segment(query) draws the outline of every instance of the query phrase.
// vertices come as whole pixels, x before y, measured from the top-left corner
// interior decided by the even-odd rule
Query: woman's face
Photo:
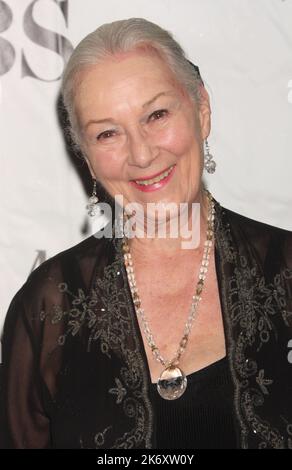
[[[76,91],[75,107],[80,128],[82,145],[92,176],[97,178],[111,196],[122,195],[125,203],[136,202],[144,205],[150,202],[172,203],[191,202],[198,200],[201,185],[203,140],[208,136],[210,128],[210,112],[207,92],[203,89],[202,105],[197,109],[189,97],[176,82],[165,63],[157,56],[139,52],[133,52],[120,56],[108,59],[97,65],[89,67],[81,72],[79,84]]]

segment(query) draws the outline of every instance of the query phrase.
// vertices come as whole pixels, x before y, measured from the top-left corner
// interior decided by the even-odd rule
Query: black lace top
[[[233,415],[232,384],[227,358],[226,357],[202,369],[187,376],[187,388],[183,395],[178,399],[170,401],[161,398],[157,390],[156,384],[151,385],[151,399],[156,420],[156,447],[162,449],[231,449],[236,448],[236,438]]]
[[[155,430],[159,424],[151,394],[151,378],[123,261],[120,239],[97,238],[93,236],[78,245],[48,260],[35,270],[13,299],[5,322],[2,343],[3,377],[3,405],[4,420],[0,428],[0,438],[6,448],[92,448],[96,449],[125,448],[155,448],[159,443]],[[223,208],[215,203],[215,260],[226,342],[229,372],[232,380],[232,395],[227,401],[233,417],[237,447],[244,448],[292,448],[292,360],[288,345],[292,338],[292,233],[254,221]]]

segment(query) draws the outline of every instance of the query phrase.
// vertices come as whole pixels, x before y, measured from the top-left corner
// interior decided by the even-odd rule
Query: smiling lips
[[[131,184],[141,191],[147,192],[152,191],[159,189],[165,185],[170,179],[174,171],[175,165],[172,165],[167,169],[151,178],[147,179],[138,179],[130,181]]]

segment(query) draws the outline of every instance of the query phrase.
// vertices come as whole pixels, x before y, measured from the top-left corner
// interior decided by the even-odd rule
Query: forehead
[[[155,55],[138,51],[125,54],[121,54],[117,56],[108,58],[97,64],[90,66],[78,73],[77,85],[75,89],[75,103],[77,110],[82,111],[92,105],[106,106],[115,105],[119,98],[124,99],[135,100],[143,102],[151,99],[153,94],[171,89],[177,93],[182,93],[182,88],[178,83],[168,66],[162,59]]]

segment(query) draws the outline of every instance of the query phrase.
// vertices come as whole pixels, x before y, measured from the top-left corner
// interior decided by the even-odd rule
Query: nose
[[[154,144],[151,144],[147,135],[140,130],[136,130],[134,134],[133,131],[128,137],[128,163],[132,166],[136,166],[141,168],[145,168],[149,167],[154,159],[156,158],[158,151]]]

